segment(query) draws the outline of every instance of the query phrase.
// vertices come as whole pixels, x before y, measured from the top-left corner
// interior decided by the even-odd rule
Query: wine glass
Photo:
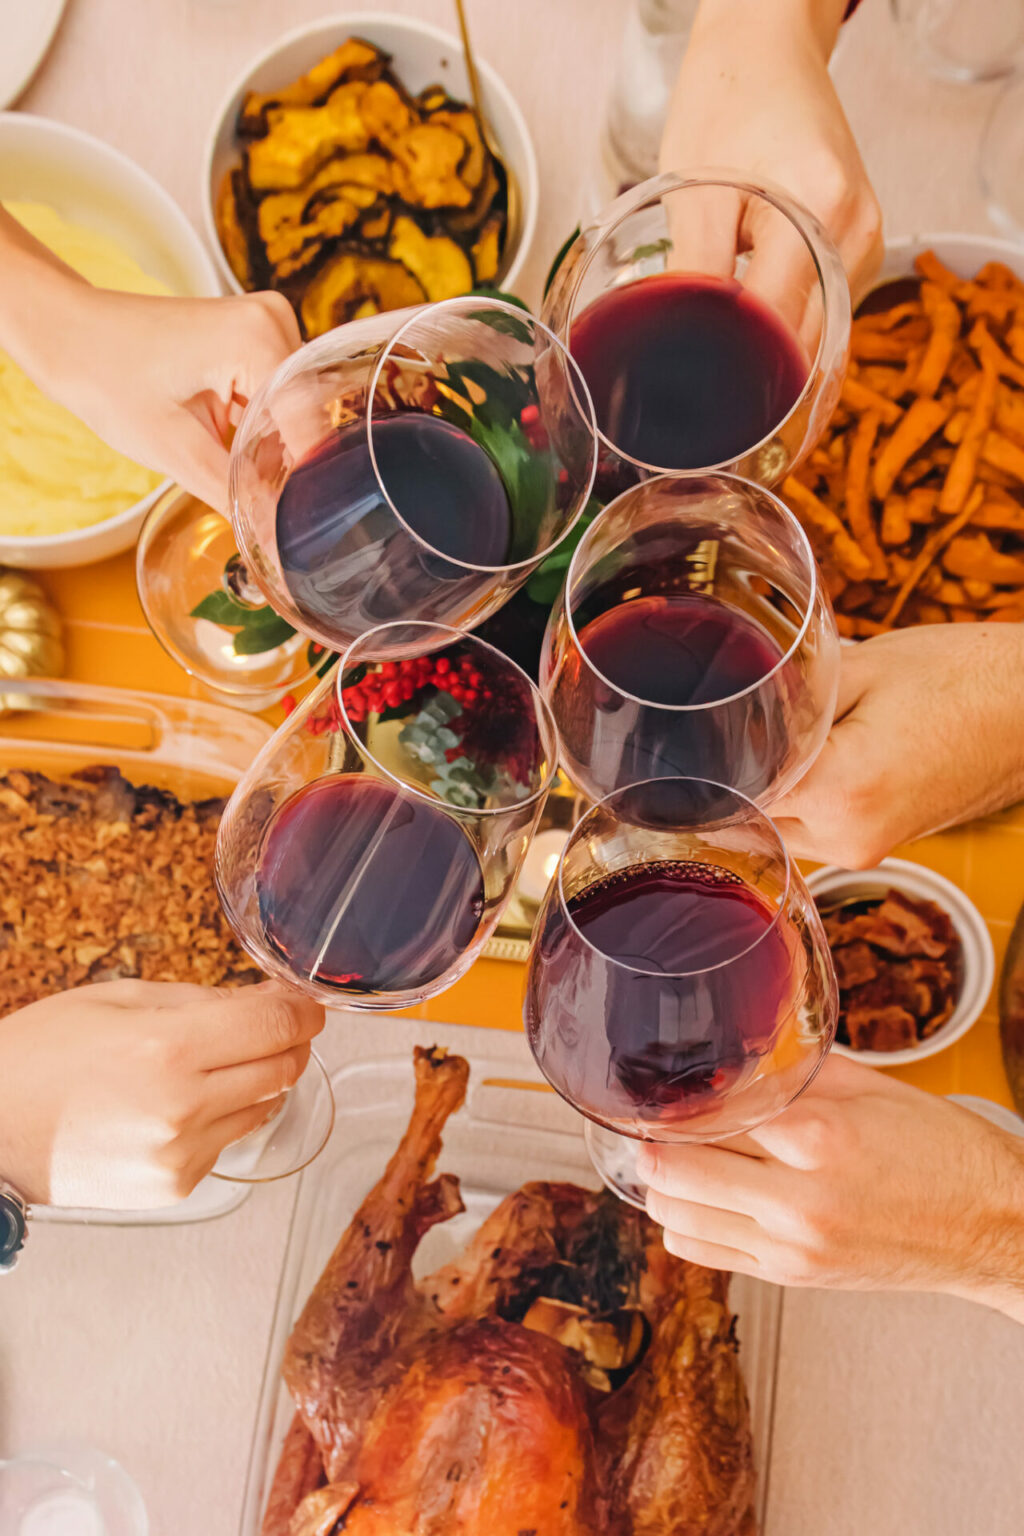
[[[528,313],[502,300],[469,296],[351,322],[304,346],[287,359],[245,407],[232,446],[229,468],[231,523],[181,494],[155,509],[138,548],[137,577],[141,602],[156,636],[191,673],[214,687],[245,691],[244,667],[223,653],[226,645],[256,653],[310,641],[327,652],[343,650],[369,628],[410,618],[473,628],[502,604],[571,528],[590,497],[597,454],[593,411],[582,377],[557,339]],[[262,674],[252,688],[267,691]]]
[[[822,748],[832,720],[838,687],[839,641],[832,610],[805,533],[792,513],[768,490],[737,477],[720,474],[653,477],[625,492],[595,518],[574,552],[564,588],[548,619],[539,676],[558,728],[563,770],[592,801],[632,782],[669,775],[726,783],[760,804],[770,803],[791,788]]]
[[[416,1004],[448,987],[470,967],[493,930],[510,897],[556,770],[556,733],[545,703],[525,674],[498,651],[472,636],[428,621],[381,625],[352,644],[332,674],[302,702],[265,747],[231,797],[220,824],[215,867],[223,907],[239,940],[264,971],[329,1005],[388,1011]]]
[[[978,158],[978,174],[982,193],[989,215],[1007,237],[1019,243],[1024,237],[1024,81],[1012,80],[996,97],[982,135]]]
[[[604,1182],[634,1204],[644,1205],[644,1189],[634,1162],[637,1142],[707,1142],[746,1132],[779,1114],[813,1079],[835,1036],[839,996],[827,942],[816,907],[772,823],[746,797],[720,784],[680,777],[650,780],[617,790],[586,813],[570,837],[538,917],[527,972],[524,1019],[531,1049],[542,1072],[559,1094],[589,1119],[589,1149]]]
[[[767,185],[755,185],[736,172],[710,170],[658,176],[624,193],[576,239],[556,271],[542,311],[544,320],[570,349],[593,396],[601,448],[596,494],[605,502],[647,474],[712,469],[732,470],[767,486],[779,483],[809,450],[833,413],[845,370],[850,328],[850,298],[841,258],[819,221],[786,193]]]
[[[984,0],[980,3],[965,4],[960,0],[890,0],[892,16],[912,45],[925,70],[937,78],[964,83],[983,82],[1005,77],[1016,72],[1024,61],[1024,9],[1018,0]]]

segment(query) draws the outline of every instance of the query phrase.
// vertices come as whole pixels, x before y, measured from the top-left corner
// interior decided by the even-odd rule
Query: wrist
[[[739,41],[758,33],[770,33],[773,47],[788,41],[794,46],[809,45],[825,64],[828,60],[836,42],[847,9],[846,0],[753,0],[701,0],[691,36],[691,46],[704,35],[724,30],[734,51]]]
[[[978,1238],[967,1257],[964,1275],[948,1287],[949,1293],[1001,1312],[1024,1325],[1024,1140],[1000,1130],[995,1132],[999,1139],[997,1173],[987,1184],[986,1194],[979,1188]]]

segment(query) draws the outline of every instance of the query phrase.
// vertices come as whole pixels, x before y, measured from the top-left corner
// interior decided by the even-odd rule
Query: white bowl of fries
[[[807,529],[819,557],[844,638],[861,639],[904,625],[939,622],[1024,621],[1024,247],[986,236],[933,234],[892,241],[887,250],[878,286],[904,278],[924,277],[917,293],[892,290],[892,303],[871,313],[872,295],[854,318],[851,363],[838,410],[817,448],[782,491]]]

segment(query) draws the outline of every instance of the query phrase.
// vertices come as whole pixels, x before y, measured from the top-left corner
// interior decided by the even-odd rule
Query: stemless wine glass
[[[831,724],[838,689],[839,641],[832,610],[804,531],[789,510],[768,490],[737,477],[718,474],[651,478],[622,494],[592,522],[573,554],[562,593],[552,610],[543,645],[540,679],[558,728],[563,770],[592,801],[635,781],[666,776],[696,777],[727,784],[764,805],[789,790],[821,750]]]
[[[593,411],[583,379],[556,337],[529,314],[503,301],[471,296],[353,321],[308,344],[288,358],[247,405],[233,440],[230,464],[231,528],[207,508],[180,496],[156,509],[140,543],[137,574],[141,602],[155,634],[187,669],[209,685],[242,691],[241,668],[221,651],[240,625],[246,654],[266,642],[289,644],[289,627],[327,650],[342,651],[370,627],[410,619],[473,628],[503,603],[571,528],[590,497],[597,451]],[[222,645],[208,631],[221,625]]]
[[[262,751],[235,791],[219,826],[215,873],[223,906],[241,943],[264,970],[327,1004],[386,1011],[420,1002],[452,985],[480,953],[514,888],[556,768],[556,735],[545,702],[524,673],[498,651],[469,635],[427,621],[381,626],[352,643],[333,674],[305,699]]]
[[[646,474],[729,468],[768,486],[778,483],[813,445],[834,409],[845,369],[850,329],[850,297],[840,256],[815,216],[778,188],[753,184],[734,171],[703,171],[659,176],[624,193],[577,238],[558,268],[543,307],[543,318],[574,354],[593,396],[601,445],[597,492],[606,501]]]
[[[667,778],[624,787],[594,806],[574,828],[538,917],[528,968],[523,1018],[536,1062],[557,1092],[592,1122],[587,1145],[604,1182],[635,1204],[643,1205],[644,1188],[635,1168],[636,1142],[708,1142],[747,1131],[775,1116],[809,1084],[832,1044],[838,1015],[838,994],[825,933],[812,900],[772,823],[748,799],[725,786],[695,779]]]

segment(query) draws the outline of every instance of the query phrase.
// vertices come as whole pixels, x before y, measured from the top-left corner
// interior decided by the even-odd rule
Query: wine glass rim
[[[683,175],[671,172],[659,174],[622,195],[616,202],[628,203],[611,223],[603,228],[592,249],[583,256],[573,280],[567,307],[565,326],[570,337],[583,281],[597,253],[617,229],[647,204],[658,201],[666,194],[696,187],[727,187],[761,198],[775,206],[800,236],[809,254],[816,277],[822,305],[822,322],[814,357],[809,361],[807,378],[789,409],[758,441],[723,460],[683,471],[671,466],[659,466],[633,456],[620,447],[597,424],[594,429],[601,442],[621,460],[654,476],[721,472],[766,448],[804,405],[816,383],[825,348],[829,304],[824,274],[814,238],[830,243],[827,232],[813,214],[772,181],[754,183],[741,172],[726,168],[702,167]],[[612,286],[608,291],[647,279],[641,276]],[[643,190],[643,196],[630,196]],[[578,238],[588,234],[586,228]]]
[[[375,626],[353,640],[342,654],[336,667],[333,690],[348,738],[364,758],[371,762],[380,774],[402,791],[459,819],[472,819],[507,815],[511,811],[529,807],[546,796],[558,772],[557,749],[557,731],[549,705],[527,673],[501,651],[471,632],[430,620],[398,620]],[[522,798],[504,805],[478,808],[452,805],[402,777],[386,766],[358,736],[344,703],[342,682],[353,653],[374,637],[398,630],[407,631],[416,629],[428,630],[477,647],[490,653],[525,681],[533,703],[546,764],[544,775],[539,785]]]
[[[775,823],[754,801],[733,787],[694,776],[674,775],[637,781],[620,787],[593,804],[575,825],[560,855],[556,873],[558,901],[564,916],[580,940],[605,963],[634,975],[647,976],[666,980],[710,974],[733,964],[753,952],[776,928],[789,903],[793,882],[793,868],[789,853]],[[681,971],[648,970],[628,963],[608,954],[586,936],[573,916],[565,890],[564,873],[567,856],[579,840],[586,826],[598,812],[609,809],[609,802],[629,792],[653,784],[665,783],[701,784],[725,792],[741,802],[745,813],[752,813],[770,829],[781,854],[784,873],[784,884],[770,921],[759,935],[743,949],[714,964]],[[708,825],[722,826],[721,821]]]
[[[583,374],[568,348],[548,326],[531,312],[503,300],[484,295],[462,295],[420,306],[394,332],[380,350],[368,384],[365,429],[371,465],[377,485],[391,512],[411,539],[425,551],[462,570],[490,574],[524,571],[544,561],[573,529],[590,499],[598,465],[598,432],[595,408]],[[461,310],[471,305],[474,310],[487,309],[497,310],[542,332],[554,346],[567,368],[573,400],[589,426],[592,443],[590,474],[573,516],[544,548],[518,561],[490,565],[458,559],[424,539],[406,520],[392,499],[378,465],[373,436],[374,403],[382,371],[408,330],[421,323],[426,311]],[[582,388],[582,404],[576,391]]]
[[[716,709],[732,703],[760,689],[789,664],[805,639],[818,597],[819,571],[808,536],[797,518],[779,497],[762,485],[730,472],[717,470],[667,474],[654,477],[628,489],[603,509],[585,532],[573,552],[566,575],[564,590],[565,613],[574,648],[594,676],[620,697],[645,708],[683,714]],[[592,534],[595,538],[602,519],[621,501],[651,486],[681,485],[707,478],[716,478],[737,484],[766,497],[795,533],[805,558],[810,580],[809,590],[800,625],[788,648],[772,668],[753,682],[731,694],[698,704],[662,704],[639,696],[613,682],[595,665],[581,641],[573,613],[572,585],[578,573],[575,565]]]

